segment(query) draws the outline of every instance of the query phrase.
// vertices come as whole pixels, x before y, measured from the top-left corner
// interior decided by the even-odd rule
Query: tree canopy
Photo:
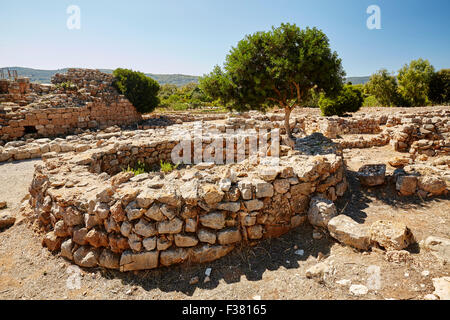
[[[398,79],[399,91],[409,104],[413,106],[422,106],[427,104],[428,102],[429,85],[434,73],[434,68],[428,60],[419,59],[411,61],[409,65],[406,65],[399,70]]]
[[[434,74],[430,82],[429,98],[432,102],[436,104],[449,103],[450,101],[450,69],[442,69]]]
[[[341,90],[345,74],[337,54],[330,49],[328,38],[324,33],[316,28],[301,29],[294,24],[281,24],[278,28],[272,27],[271,31],[255,33],[247,36],[232,48],[225,61],[223,70],[217,65],[210,74],[203,76],[200,80],[200,86],[203,91],[214,99],[218,99],[230,109],[241,111],[252,110],[259,110],[264,111],[267,107],[279,106],[285,109],[285,125],[287,133],[290,137],[289,117],[292,110],[297,106],[301,106],[309,98],[311,89],[322,91],[329,95],[337,94]]]
[[[365,86],[366,91],[370,94],[373,95],[382,106],[395,106],[399,101],[398,86],[396,77],[392,75],[385,69],[381,69],[370,77],[369,82]]]
[[[138,112],[144,113],[153,111],[159,104],[159,99],[157,95],[160,88],[159,84],[154,80],[143,73],[127,69],[119,68],[113,71],[113,76],[115,77],[114,84],[118,91],[126,96],[135,107]]]

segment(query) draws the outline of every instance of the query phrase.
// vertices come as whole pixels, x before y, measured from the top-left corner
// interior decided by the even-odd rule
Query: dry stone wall
[[[144,151],[144,157],[165,158],[173,146],[173,140],[157,140],[153,146],[144,140],[139,148],[135,139],[123,140],[107,147],[94,149],[78,154],[54,154],[50,157],[44,156],[44,164],[37,167],[30,190],[30,204],[34,211],[33,216],[47,233],[42,243],[53,251],[60,251],[61,255],[84,267],[94,267],[98,266],[126,271],[148,269],[190,261],[196,263],[211,261],[224,256],[241,243],[248,243],[271,237],[276,237],[305,222],[311,199],[319,197],[332,201],[345,192],[347,185],[343,160],[338,149],[334,148],[332,143],[321,135],[316,135],[303,143],[303,149],[292,151],[289,155],[281,156],[277,165],[267,165],[265,158],[249,159],[237,164],[225,165],[202,163],[165,174],[156,171],[135,176],[131,172],[108,173],[108,167],[117,166],[127,158],[139,158]],[[323,144],[327,149],[318,149]]]
[[[29,84],[28,79],[18,79],[17,82],[3,81],[0,96],[0,140],[8,141],[15,140],[21,137],[48,137],[72,133],[86,128],[104,128],[114,125],[131,125],[142,119],[133,106],[123,95],[119,95],[112,85],[113,77],[97,70],[81,69],[69,69],[67,74],[56,74],[52,80],[54,85]]]

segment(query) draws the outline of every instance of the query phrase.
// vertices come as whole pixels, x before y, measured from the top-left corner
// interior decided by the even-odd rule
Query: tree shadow
[[[334,153],[338,153],[341,148],[339,144],[334,142],[330,139],[326,137],[320,132],[315,132],[309,135],[295,138],[295,143],[294,150],[301,154],[308,155],[325,155]]]
[[[164,127],[174,125],[175,121],[164,115],[159,115],[156,117],[148,117],[139,122],[139,125],[142,126],[161,127]]]
[[[364,211],[371,203],[380,202],[393,208],[408,210],[412,209],[427,208],[431,202],[439,202],[446,199],[446,196],[442,196],[429,198],[421,198],[417,195],[407,196],[400,196],[395,187],[395,177],[391,175],[386,175],[386,181],[383,185],[372,187],[365,187],[360,184],[357,171],[347,170],[346,175],[349,186],[344,196],[335,201],[338,213],[349,216],[359,223],[363,223],[367,217],[367,215]]]
[[[308,223],[297,228],[278,238],[266,239],[259,242],[254,246],[244,246],[238,247],[224,257],[213,262],[200,264],[192,264],[188,261],[180,265],[135,272],[124,272],[100,269],[102,276],[109,279],[120,279],[123,284],[138,286],[147,291],[158,289],[165,292],[181,292],[187,295],[192,296],[197,288],[206,289],[215,289],[222,280],[228,284],[240,282],[244,275],[248,281],[261,281],[266,271],[277,270],[282,267],[287,269],[298,268],[301,261],[307,260],[329,255],[333,240],[326,234],[319,240],[312,240],[313,229]],[[210,281],[206,282],[205,268],[211,268]],[[198,277],[198,283],[190,284],[191,279]],[[298,250],[303,250],[303,255],[298,255]]]

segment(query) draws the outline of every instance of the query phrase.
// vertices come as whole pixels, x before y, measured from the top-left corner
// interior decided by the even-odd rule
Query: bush
[[[358,111],[361,107],[364,101],[363,95],[360,89],[356,88],[351,85],[345,85],[339,94],[335,97],[326,97],[325,95],[321,95],[319,102],[319,106],[323,116],[331,116],[336,115],[341,116],[348,112],[354,112]]]
[[[162,160],[160,160],[160,162],[161,172],[165,173],[169,173],[173,171],[174,170],[176,170],[179,165],[179,164],[174,165],[169,162],[165,162]]]
[[[363,107],[377,107],[381,105],[378,101],[375,96],[371,95],[368,96],[364,98]]]
[[[163,85],[158,95],[161,101],[160,105],[165,108],[177,111],[200,108],[212,105],[213,103],[212,99],[204,93],[202,89],[200,89],[198,85],[194,83],[189,83],[181,87],[177,87],[172,85]]]
[[[435,104],[439,104],[450,103],[450,69],[442,69],[434,74],[430,82],[429,93],[429,99]]]
[[[320,93],[316,92],[316,90],[312,89],[310,89],[308,94],[303,105],[303,107],[310,108],[318,108],[319,106]]]
[[[135,167],[131,167],[129,164],[128,167],[123,169],[122,171],[125,172],[133,172],[135,176],[145,173],[149,171],[147,167],[143,162],[139,161],[138,161]]]
[[[371,76],[369,82],[365,86],[365,91],[370,95],[374,96],[381,105],[385,107],[393,106],[397,106],[400,101],[400,97],[398,91],[398,87],[396,78],[388,73],[387,69],[382,69],[377,72]]]
[[[434,74],[434,68],[428,60],[419,59],[417,60],[413,60],[410,64],[405,66],[399,70],[398,79],[399,92],[400,92],[406,102],[412,106],[422,106],[427,105],[429,101],[428,98],[429,88],[430,82]]]
[[[121,94],[125,95],[135,107],[138,112],[145,113],[153,111],[159,105],[159,99],[157,95],[160,88],[159,84],[151,78],[140,72],[119,68],[113,71],[113,74],[115,78],[113,84]]]

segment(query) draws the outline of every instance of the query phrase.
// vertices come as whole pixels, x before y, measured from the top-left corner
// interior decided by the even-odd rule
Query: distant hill
[[[8,67],[11,69],[17,70],[19,76],[29,77],[32,82],[46,83],[50,83],[53,75],[57,73],[64,73],[69,69],[67,68],[60,69],[54,70],[42,70],[29,68],[17,67]],[[179,74],[155,74],[147,73],[146,75],[154,79],[161,84],[174,84],[178,86],[182,86],[191,82],[197,83],[199,77],[195,76]],[[368,82],[370,77],[366,76],[367,77],[347,77],[346,80],[352,82],[352,84],[364,84]],[[112,73],[113,70],[109,69],[98,69],[101,71],[107,73]]]
[[[364,84],[368,82],[370,78],[370,76],[365,76],[361,77],[347,77],[346,80],[347,82],[351,82],[351,83],[356,85],[357,84]]]
[[[51,79],[54,74],[59,73],[64,73],[69,69],[67,68],[60,69],[54,70],[42,70],[29,68],[17,67],[6,67],[10,69],[17,70],[18,76],[29,77],[32,82],[47,83],[51,83]],[[199,78],[196,76],[177,74],[145,74],[154,79],[161,84],[174,84],[178,86],[182,86],[188,83],[194,82],[197,83]],[[107,73],[112,73],[113,70],[109,69],[98,69],[101,71]],[[6,68],[0,68],[1,70]]]

